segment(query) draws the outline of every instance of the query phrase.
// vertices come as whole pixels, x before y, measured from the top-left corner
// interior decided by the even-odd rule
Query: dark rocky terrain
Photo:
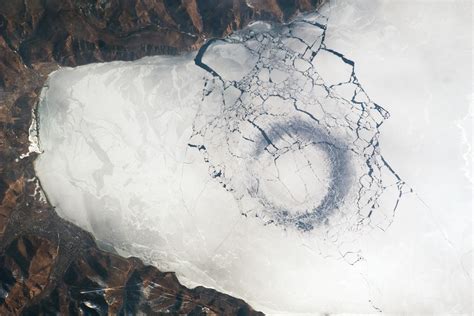
[[[28,139],[32,116],[42,87],[49,73],[61,66],[75,66],[95,62],[118,60],[134,60],[148,55],[171,54],[198,49],[208,38],[221,37],[256,20],[285,21],[299,12],[317,8],[323,0],[113,0],[6,0],[0,2],[0,315],[123,315],[146,314],[211,315],[254,315],[259,314],[241,300],[201,287],[189,289],[181,285],[173,273],[160,271],[133,258],[126,259],[99,249],[91,235],[57,216],[53,207],[39,198],[38,184],[33,167],[36,152],[20,160],[21,155],[28,152]]]

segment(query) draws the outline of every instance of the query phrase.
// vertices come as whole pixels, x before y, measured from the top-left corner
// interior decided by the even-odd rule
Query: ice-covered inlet
[[[358,246],[354,244],[363,233],[377,227],[384,230],[389,226],[402,193],[403,182],[381,156],[378,139],[379,128],[389,113],[370,100],[359,83],[351,60],[325,46],[326,17],[313,14],[301,17],[287,25],[273,25],[259,22],[225,39],[209,41],[197,54],[177,57],[155,57],[127,63],[117,62],[62,69],[52,74],[44,90],[39,108],[41,157],[36,161],[37,173],[50,200],[61,216],[92,232],[97,239],[110,244],[122,253],[137,256],[164,269],[174,270],[185,284],[210,286],[245,299],[260,310],[297,313],[328,311],[366,311],[371,308],[364,279],[350,267],[362,259]],[[351,297],[341,310],[340,297]]]

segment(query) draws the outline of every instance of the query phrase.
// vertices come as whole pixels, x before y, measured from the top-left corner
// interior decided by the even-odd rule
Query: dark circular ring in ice
[[[328,157],[323,161],[315,161],[320,164],[310,168],[328,168],[328,173],[325,184],[327,187],[317,204],[302,211],[279,207],[266,196],[260,196],[255,192],[251,192],[252,195],[257,196],[260,200],[262,205],[268,206],[269,212],[267,212],[269,217],[278,224],[289,225],[293,225],[302,230],[307,231],[313,229],[315,225],[325,221],[332,211],[336,209],[342,204],[351,184],[351,169],[347,146],[341,141],[335,138],[330,135],[316,124],[312,124],[301,120],[293,120],[288,122],[276,124],[272,126],[267,134],[268,140],[262,139],[256,146],[255,159],[258,159],[267,152],[269,145],[269,140],[273,145],[281,138],[283,134],[295,140],[293,144],[300,148],[307,146],[312,146],[323,152]],[[277,160],[281,151],[291,150],[287,148],[278,148],[272,155],[273,159]],[[321,162],[326,165],[321,166]]]

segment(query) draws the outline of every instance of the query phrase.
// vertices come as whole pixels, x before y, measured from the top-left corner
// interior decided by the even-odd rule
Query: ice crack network
[[[403,192],[404,183],[382,156],[379,144],[380,125],[389,117],[389,113],[370,99],[359,82],[355,73],[355,63],[340,53],[327,47],[325,41],[327,18],[317,13],[298,18],[288,24],[280,25],[258,22],[224,39],[214,39],[207,42],[196,55],[195,63],[209,74],[203,90],[201,108],[194,122],[193,133],[189,145],[202,153],[209,168],[210,175],[235,196],[243,215],[261,217],[265,224],[273,224],[306,232],[321,228],[336,226],[349,230],[370,226],[385,229],[389,226]]]

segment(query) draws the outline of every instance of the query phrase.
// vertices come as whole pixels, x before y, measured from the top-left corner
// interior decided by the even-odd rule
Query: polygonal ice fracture
[[[203,95],[203,104],[194,124],[194,132],[191,142],[194,148],[203,148],[212,173],[240,203],[242,214],[252,213],[270,223],[275,223],[307,231],[322,223],[330,224],[332,215],[351,217],[354,226],[363,221],[368,222],[378,209],[379,199],[387,187],[396,186],[395,201],[388,212],[383,213],[376,225],[385,226],[390,222],[390,212],[396,207],[403,183],[388,165],[379,152],[378,129],[389,113],[370,100],[359,83],[354,71],[354,63],[341,54],[326,47],[324,43],[326,17],[314,14],[296,20],[287,25],[272,25],[260,22],[225,39],[209,41],[201,50],[195,60],[196,64],[211,74],[212,78],[207,80]],[[289,154],[302,156],[292,175],[283,174],[291,167],[282,162]],[[216,112],[215,102],[221,105]]]

